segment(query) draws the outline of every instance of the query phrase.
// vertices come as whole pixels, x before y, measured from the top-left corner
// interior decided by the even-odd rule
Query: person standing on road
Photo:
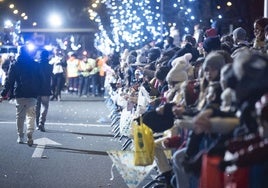
[[[80,61],[79,68],[80,73],[79,80],[79,85],[78,89],[79,97],[85,96],[86,97],[87,97],[89,92],[90,86],[91,76],[90,78],[90,73],[94,67],[91,64],[88,60],[87,56],[84,56],[82,60]]]
[[[99,69],[96,63],[96,58],[94,58],[94,55],[90,55],[88,59],[87,60],[91,67],[93,67],[89,74],[90,75],[90,79],[89,84],[90,85],[89,92],[93,93],[92,94],[92,96],[97,96],[98,92],[98,83],[99,73]]]
[[[34,60],[30,55],[28,51],[26,46],[21,47],[19,55],[16,62],[12,64],[8,73],[4,87],[1,93],[0,101],[4,99],[13,87],[14,89],[14,94],[16,101],[16,121],[18,137],[17,142],[21,144],[24,143],[24,123],[26,119],[27,131],[26,129],[27,137],[27,144],[32,147],[33,141],[32,135],[34,131],[36,115],[35,109],[36,105],[36,99],[39,94],[38,92],[41,84],[41,80],[38,63],[34,61]]]
[[[36,111],[36,120],[37,130],[39,130],[43,132],[45,132],[45,123],[48,111],[49,105],[50,95],[52,94],[51,91],[51,83],[52,75],[53,65],[49,64],[49,53],[47,50],[43,50],[41,53],[40,62],[39,64],[40,72],[42,80],[42,84],[40,88],[40,94],[37,98]]]
[[[61,100],[61,93],[64,83],[65,85],[65,80],[64,73],[67,65],[65,61],[61,55],[59,50],[57,48],[54,52],[54,55],[49,62],[49,64],[53,65],[53,69],[52,84],[52,96],[50,100],[52,101],[55,99],[59,101]]]
[[[76,54],[72,53],[71,52],[69,59],[67,61],[67,71],[68,85],[68,89],[69,93],[74,94],[78,94],[79,75],[79,68],[80,60],[78,59]]]

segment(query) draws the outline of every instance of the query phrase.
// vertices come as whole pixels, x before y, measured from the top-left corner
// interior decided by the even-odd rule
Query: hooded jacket
[[[5,97],[6,96],[10,93],[14,93],[15,98],[35,98],[39,95],[41,82],[40,70],[37,62],[34,61],[28,54],[24,53],[23,53],[18,56],[17,61],[13,64],[11,66],[8,74],[6,80],[3,91],[1,92],[1,96]]]

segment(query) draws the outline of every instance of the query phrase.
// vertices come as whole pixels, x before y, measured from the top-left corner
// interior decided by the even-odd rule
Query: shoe
[[[17,142],[17,143],[22,144],[24,143],[24,141],[23,137],[18,137]]]
[[[41,132],[45,132],[45,130],[44,125],[41,125],[37,126],[36,130],[40,130]]]
[[[45,130],[44,126],[39,126],[39,130],[42,132],[45,132]]]
[[[29,147],[30,145],[30,148],[33,144],[32,133],[27,133],[27,143]]]
[[[157,179],[161,181],[165,182],[165,183],[168,187],[171,183],[171,179],[173,175],[173,171],[171,170],[169,171],[168,171],[158,175],[156,178]]]

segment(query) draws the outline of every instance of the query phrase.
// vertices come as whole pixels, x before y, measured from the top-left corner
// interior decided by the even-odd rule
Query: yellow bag
[[[155,147],[154,142],[153,133],[151,129],[143,123],[142,124],[142,119],[141,121],[141,125],[134,124],[133,126],[134,146],[134,165],[137,166],[145,166],[150,165],[153,163],[154,159],[154,151]]]

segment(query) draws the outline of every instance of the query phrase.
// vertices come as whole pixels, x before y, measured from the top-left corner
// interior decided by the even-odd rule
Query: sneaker
[[[29,147],[30,145],[30,148],[33,144],[32,134],[31,133],[27,133],[27,143]]]
[[[17,142],[17,143],[22,144],[24,143],[24,141],[23,137],[18,137]]]

